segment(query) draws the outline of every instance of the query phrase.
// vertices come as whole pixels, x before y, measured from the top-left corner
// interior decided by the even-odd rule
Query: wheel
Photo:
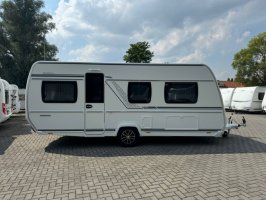
[[[137,145],[139,141],[139,134],[137,129],[136,128],[132,128],[131,127],[127,128],[121,128],[118,133],[118,140],[121,146],[130,147]]]
[[[224,131],[224,134],[223,132],[222,137],[224,137],[224,138],[228,136],[230,131],[228,130],[229,131]]]

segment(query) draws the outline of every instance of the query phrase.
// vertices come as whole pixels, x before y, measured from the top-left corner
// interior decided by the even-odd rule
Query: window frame
[[[164,87],[164,97],[165,103],[170,104],[196,104],[198,101],[198,95],[199,97],[198,89],[199,91],[198,86],[198,82],[165,82]],[[167,100],[167,96],[169,89],[166,87],[170,87],[166,85],[168,84],[191,84],[196,85],[196,101],[190,102],[175,102]]]
[[[128,82],[127,93],[127,98],[129,103],[134,104],[147,104],[151,102],[152,96],[152,86],[151,82],[145,81],[141,82],[143,81],[139,82],[141,81],[131,81],[133,82]],[[131,90],[131,85],[135,85],[133,84],[147,84],[149,88],[149,99],[146,101],[134,100],[132,102],[132,99],[130,99],[130,95],[132,88]]]
[[[42,81],[41,92],[42,99],[43,103],[67,103],[72,104],[77,102],[78,92],[77,85],[77,81],[49,81],[45,80],[47,81]],[[52,83],[56,84],[61,83],[59,84],[64,83],[62,84],[68,83],[73,84],[74,88],[74,100],[72,101],[48,101],[44,99],[45,85],[46,84],[48,83]]]

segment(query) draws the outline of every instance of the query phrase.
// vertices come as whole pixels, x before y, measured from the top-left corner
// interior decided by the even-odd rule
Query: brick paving
[[[104,199],[108,200],[117,199],[182,199],[187,200],[244,199],[266,199],[266,115],[246,115],[248,127],[232,131],[228,138],[143,138],[141,145],[133,148],[125,148],[118,146],[115,140],[111,138],[102,138],[98,139],[88,138],[62,137],[50,135],[41,136],[31,132],[24,116],[15,116],[0,126],[0,199],[62,199]],[[240,114],[237,119],[241,118]]]

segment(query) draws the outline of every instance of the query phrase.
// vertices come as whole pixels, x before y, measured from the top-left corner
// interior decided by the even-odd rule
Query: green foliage
[[[21,88],[25,88],[28,74],[33,63],[39,60],[44,60],[44,48],[45,50],[45,60],[56,60],[57,47],[48,43],[45,37],[47,33],[55,28],[55,23],[49,22],[52,18],[51,15],[40,11],[44,6],[44,2],[41,0],[6,0],[2,2],[0,9],[0,76],[11,83],[16,84]]]
[[[250,41],[247,48],[241,50],[237,53],[235,54],[234,59],[232,64],[234,69],[237,70],[235,81],[244,83],[249,86],[253,86],[257,85],[259,86],[266,85],[266,32],[264,32],[251,39]]]
[[[130,48],[127,51],[123,58],[126,63],[150,63],[154,54],[154,53],[149,50],[150,46],[149,43],[144,41],[145,42],[138,42],[134,44],[130,44]]]

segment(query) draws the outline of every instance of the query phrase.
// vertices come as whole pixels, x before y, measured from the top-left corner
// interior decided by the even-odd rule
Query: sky
[[[249,40],[258,34],[266,31],[266,0],[204,0],[200,1],[196,0],[131,0],[46,0],[44,10],[52,15],[56,28],[46,36],[49,42],[56,45],[59,50],[58,57],[60,61],[110,62],[123,62],[123,56],[131,44],[141,41],[148,41],[154,54],[153,63],[203,63],[208,65],[214,72],[217,79],[224,80],[230,77],[234,77],[235,73],[231,64],[235,53],[241,49],[247,47]]]

